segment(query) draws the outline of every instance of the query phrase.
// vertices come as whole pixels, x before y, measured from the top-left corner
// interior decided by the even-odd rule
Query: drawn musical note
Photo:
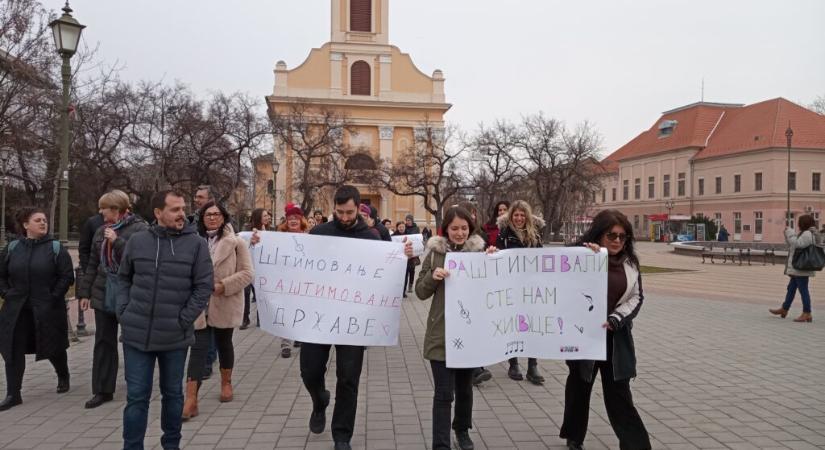
[[[579,334],[583,334],[583,326],[574,325],[574,327],[581,333]]]
[[[590,305],[588,309],[588,311],[593,311],[594,308],[592,296],[582,293],[582,294]]]
[[[459,299],[458,303],[460,307],[460,316],[464,319],[465,319],[467,324],[471,324],[471,320],[469,311],[465,309],[463,304]]]
[[[295,248],[296,252],[301,253],[305,258],[306,256],[304,252],[304,245],[298,242],[297,238],[295,236],[291,236],[295,244]]]

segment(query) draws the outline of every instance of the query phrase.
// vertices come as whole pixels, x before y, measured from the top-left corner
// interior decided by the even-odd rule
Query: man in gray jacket
[[[142,449],[147,423],[149,404],[152,392],[154,367],[157,360],[159,368],[159,383],[162,396],[161,425],[163,432],[161,442],[163,449],[178,449],[181,438],[181,417],[184,399],[182,385],[187,350],[194,342],[193,323],[205,308],[213,290],[213,269],[206,241],[197,234],[194,225],[187,223],[185,217],[185,201],[181,194],[168,190],[154,194],[152,205],[157,224],[133,235],[126,246],[118,275],[117,315],[122,328],[125,375],[127,386],[127,401],[123,415],[124,428],[123,433],[124,449]]]

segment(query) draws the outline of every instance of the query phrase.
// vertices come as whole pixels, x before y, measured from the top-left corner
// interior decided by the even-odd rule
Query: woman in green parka
[[[444,279],[450,275],[444,267],[446,252],[483,252],[487,243],[475,233],[476,226],[470,213],[466,209],[459,207],[451,207],[446,211],[441,230],[441,236],[434,236],[427,241],[428,253],[424,256],[421,270],[416,285],[416,294],[421,299],[433,298],[429,313],[423,351],[424,357],[430,361],[434,383],[433,413],[433,450],[451,449],[450,430],[453,397],[455,396],[455,418],[451,421],[460,450],[471,450],[475,447],[469,435],[472,421],[473,388],[472,381],[473,369],[454,369],[446,367],[445,334],[445,319],[444,315],[445,297]],[[496,251],[495,247],[488,247],[488,254]]]

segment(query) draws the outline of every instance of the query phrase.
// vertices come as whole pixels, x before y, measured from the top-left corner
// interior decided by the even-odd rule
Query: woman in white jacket
[[[798,220],[799,231],[798,235],[791,227],[785,230],[786,242],[790,245],[784,273],[790,277],[785,300],[781,307],[776,309],[770,309],[769,312],[782,318],[786,317],[798,290],[802,299],[803,307],[803,313],[793,321],[797,322],[812,322],[810,293],[809,292],[809,278],[814,276],[816,272],[798,270],[793,267],[793,257],[796,250],[807,248],[812,245],[816,245],[819,239],[814,218],[810,215],[801,215]]]

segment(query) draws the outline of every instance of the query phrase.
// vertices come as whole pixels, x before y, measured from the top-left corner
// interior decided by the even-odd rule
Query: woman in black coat
[[[68,329],[65,295],[74,281],[72,261],[66,249],[48,234],[48,224],[45,212],[37,208],[23,208],[17,215],[18,230],[22,236],[10,243],[0,254],[0,295],[5,299],[0,314],[0,352],[5,362],[7,396],[0,404],[0,412],[22,403],[21,392],[26,360],[24,355],[34,353],[36,360],[49,359],[58,374],[57,393],[66,393],[69,389],[69,373],[67,361]]]
[[[501,250],[517,248],[538,248],[543,247],[541,231],[545,224],[543,220],[532,215],[532,209],[527,202],[519,200],[512,203],[507,213],[499,217],[497,221],[499,232],[496,242],[496,247]],[[528,358],[527,380],[536,385],[542,385],[545,381],[544,377],[538,373],[537,358]],[[508,376],[513,380],[520,381],[524,379],[518,363],[518,358],[509,358]]]
[[[87,266],[83,276],[78,279],[77,294],[81,309],[85,311],[90,307],[94,308],[96,330],[92,367],[92,398],[84,404],[87,409],[95,408],[113,399],[119,363],[118,352],[118,324],[115,312],[116,307],[115,294],[119,264],[128,240],[133,234],[147,229],[148,225],[143,219],[131,213],[129,196],[124,192],[119,190],[113,190],[102,195],[98,202],[100,212],[105,222],[94,234]]]

